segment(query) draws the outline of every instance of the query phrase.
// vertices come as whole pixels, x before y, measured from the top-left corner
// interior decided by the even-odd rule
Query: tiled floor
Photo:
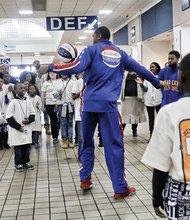
[[[42,133],[42,145],[39,150],[31,149],[31,161],[35,166],[35,170],[19,173],[14,170],[14,156],[12,150],[4,150],[0,151],[0,220],[59,220],[69,219],[86,220],[115,220],[119,219],[124,220],[132,220],[141,219],[148,220],[157,219],[153,213],[153,209],[151,205],[151,169],[144,165],[140,161],[141,157],[145,149],[148,138],[147,123],[139,125],[137,138],[132,137],[129,125],[125,131],[125,159],[126,171],[129,184],[137,188],[137,194],[132,197],[118,201],[113,199],[113,191],[104,159],[104,149],[96,147],[96,158],[94,171],[92,175],[94,186],[91,191],[85,192],[80,189],[79,176],[79,164],[77,160],[77,148],[65,150],[58,145],[53,146],[51,138]]]

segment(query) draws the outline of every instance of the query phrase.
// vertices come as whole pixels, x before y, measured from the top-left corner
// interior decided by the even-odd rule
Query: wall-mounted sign
[[[98,21],[97,16],[68,16],[64,17],[46,17],[46,26],[48,31],[52,31],[69,30],[79,30],[84,29],[88,30],[92,29],[97,29],[98,27]]]
[[[9,58],[1,58],[0,60],[0,64],[10,64],[11,63],[11,59]]]
[[[189,8],[190,6],[190,0],[181,0],[181,7],[182,11],[183,11]]]
[[[4,45],[4,51],[16,51],[16,46],[14,45]]]
[[[134,25],[131,29],[131,43],[135,43],[136,39],[136,30]]]

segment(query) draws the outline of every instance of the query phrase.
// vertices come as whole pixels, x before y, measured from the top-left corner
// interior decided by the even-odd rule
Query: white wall
[[[190,26],[189,26],[185,24],[183,25],[179,25],[181,26],[174,27],[174,49],[179,51],[182,57],[188,53],[190,53],[190,39],[189,41],[190,35]]]
[[[173,32],[174,40],[173,39],[174,46],[174,50],[180,51],[178,52],[181,53],[181,26],[178,26],[173,28]]]
[[[140,41],[141,40],[140,37],[141,36],[140,31],[141,31],[140,28],[140,16],[137,16],[135,19],[128,23],[128,44],[131,45],[132,45]],[[136,38],[132,39],[131,31],[132,27],[135,27],[135,37]]]
[[[171,41],[145,41],[143,42],[142,43],[142,63],[145,67],[149,68],[150,63],[153,62],[158,62],[162,68],[167,61],[168,57],[168,55],[169,51],[172,50],[172,45]]]
[[[142,42],[139,42],[131,46],[131,57],[137,61],[137,62],[142,63]]]
[[[52,63],[53,57],[51,56],[39,56],[41,57],[32,56],[34,57],[30,56],[23,56],[22,59],[22,64],[33,64],[34,59],[35,60],[39,60],[41,64],[48,64]],[[19,57],[11,57],[11,65],[20,65],[21,63],[21,58]]]
[[[181,0],[173,0],[173,25],[174,27],[184,23],[190,21],[190,8],[189,8],[184,11],[181,10]]]
[[[182,57],[188,53],[190,53],[190,27],[182,27],[181,32],[181,53]]]
[[[131,55],[131,47],[127,45],[115,45],[117,46],[121,49],[125,51],[128,55]]]

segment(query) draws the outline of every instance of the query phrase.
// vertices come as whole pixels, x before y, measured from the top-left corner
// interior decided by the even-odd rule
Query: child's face
[[[65,80],[69,77],[68,76],[63,74],[61,74],[61,78]]]
[[[0,79],[0,87],[1,89],[4,83],[4,80],[2,79]]]
[[[57,78],[57,74],[52,72],[50,72],[49,75],[50,79],[54,79],[53,80]]]
[[[36,60],[33,62],[34,67],[37,69],[41,68],[40,67],[40,61]]]
[[[30,82],[26,81],[23,83],[25,87],[26,92],[27,90],[28,92],[29,83]]]
[[[5,75],[4,73],[4,78],[3,76],[4,82],[5,84],[9,84],[10,82],[10,75],[6,73]]]
[[[26,77],[26,81],[31,82],[32,80],[32,76],[29,74],[27,74]]]
[[[29,95],[31,96],[35,96],[36,94],[36,88],[34,86],[30,86],[28,90]]]
[[[25,88],[24,84],[18,84],[16,90],[15,88],[15,92],[19,97],[23,97],[24,96],[26,91]]]

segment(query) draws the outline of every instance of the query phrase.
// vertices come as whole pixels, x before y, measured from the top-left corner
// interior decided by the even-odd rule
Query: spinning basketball
[[[68,43],[65,43],[61,45],[58,50],[57,55],[59,60],[65,63],[72,62],[77,56],[77,49],[72,45]]]

